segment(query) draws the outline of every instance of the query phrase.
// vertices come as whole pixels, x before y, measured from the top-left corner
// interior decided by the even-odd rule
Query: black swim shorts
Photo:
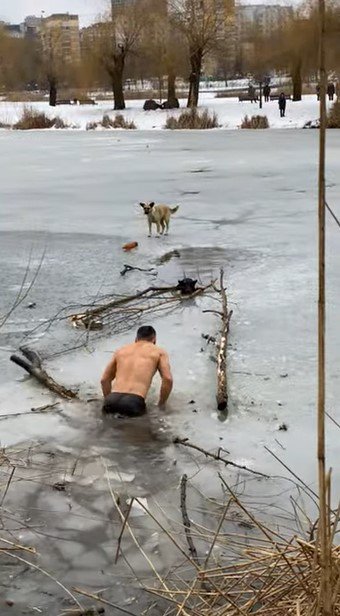
[[[103,412],[107,414],[117,414],[128,417],[137,417],[145,414],[146,410],[146,405],[143,397],[135,394],[113,392],[104,399]]]

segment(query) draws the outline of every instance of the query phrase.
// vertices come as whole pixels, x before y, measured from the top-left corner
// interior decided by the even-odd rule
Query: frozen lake
[[[315,425],[316,392],[317,224],[316,187],[318,131],[274,131],[139,133],[0,133],[0,176],[1,208],[0,229],[1,313],[5,313],[14,302],[30,258],[31,276],[44,252],[42,268],[29,296],[0,330],[0,414],[22,412],[52,401],[54,397],[28,379],[8,359],[34,328],[41,326],[28,339],[49,358],[47,364],[57,380],[71,386],[79,386],[83,397],[99,396],[99,376],[113,349],[133,336],[134,331],[117,336],[90,337],[88,348],[54,357],[75,333],[66,322],[47,331],[42,322],[61,309],[92,298],[97,294],[131,292],[156,284],[176,283],[183,273],[208,282],[224,266],[232,315],[229,355],[230,412],[227,421],[221,421],[215,410],[215,366],[200,334],[218,332],[218,318],[201,310],[216,305],[208,298],[154,320],[161,344],[169,351],[174,373],[175,387],[166,417],[167,431],[184,436],[208,450],[223,445],[233,459],[269,474],[288,475],[265,449],[266,445],[311,486],[316,488]],[[153,440],[144,426],[102,428],[99,404],[76,403],[63,405],[64,413],[15,418],[0,422],[2,447],[38,440],[68,452],[87,451],[89,456],[103,455],[113,466],[130,475],[129,493],[147,496],[177,485],[180,474],[193,470],[185,456],[179,456],[176,472],[171,465],[178,452],[171,443]],[[328,328],[327,333],[327,410],[338,420],[340,346],[338,341],[340,233],[332,218],[327,217]],[[148,238],[146,222],[138,202],[151,200],[180,206],[167,238]],[[340,214],[339,131],[328,134],[327,179],[329,204]],[[337,467],[339,432],[331,422],[327,425],[328,465],[333,467],[334,495],[339,493],[340,475]],[[125,263],[158,269],[158,278],[133,272],[122,278],[119,273]],[[217,487],[206,468],[195,480],[202,491],[213,496]],[[138,240],[139,250],[127,256],[121,249],[123,243]],[[160,266],[158,258],[176,248],[181,255]],[[89,557],[88,576],[93,580],[93,569],[102,565],[100,559]],[[150,396],[151,418],[158,423],[153,407],[158,389],[154,385]],[[33,311],[26,307],[31,301],[37,304]],[[278,431],[283,422],[289,431]]]

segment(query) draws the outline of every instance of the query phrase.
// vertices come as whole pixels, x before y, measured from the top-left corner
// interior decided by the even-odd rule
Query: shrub
[[[104,128],[123,129],[136,129],[136,126],[134,122],[126,120],[122,114],[117,114],[114,119],[110,118],[108,114],[104,115],[101,123]]]
[[[47,116],[44,112],[38,111],[31,107],[24,107],[21,118],[13,125],[13,128],[17,130],[49,129],[53,127],[59,129],[66,128],[69,126],[59,117],[51,118]]]
[[[269,124],[267,116],[257,115],[250,118],[246,115],[243,120],[241,126],[242,129],[264,129],[269,128]]]
[[[95,130],[98,126],[98,123],[96,122],[88,122],[86,125],[86,129],[87,131],[91,130]]]
[[[3,122],[0,121],[0,129],[9,129],[11,128],[11,124]]]
[[[189,110],[182,112],[178,117],[172,116],[168,116],[166,123],[165,128],[170,130],[179,129],[209,129],[218,128],[218,118],[216,113],[210,114],[209,110],[205,110],[200,114],[195,107]]]
[[[327,127],[330,128],[340,128],[340,101],[336,101],[331,108],[328,114],[327,123]]]
[[[69,124],[65,123],[63,119],[58,116],[54,119],[54,128],[59,129],[64,129],[69,128]]]

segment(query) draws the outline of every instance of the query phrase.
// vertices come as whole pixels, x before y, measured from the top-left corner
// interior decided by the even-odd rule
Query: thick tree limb
[[[228,465],[248,472],[265,478],[269,478],[269,476],[263,473],[254,470],[249,468],[244,465],[240,465],[229,460],[225,458],[220,455],[221,451],[224,451],[220,448],[217,454],[214,454],[199,447],[191,443],[190,443],[188,439],[183,439],[176,437],[173,441],[174,444],[182,445],[195,450],[205,455],[205,456],[221,462],[228,466]]]
[[[78,394],[74,391],[66,388],[55,381],[41,366],[41,359],[36,352],[28,348],[22,347],[21,352],[26,358],[26,360],[14,354],[10,356],[11,361],[22,368],[51,391],[64,398],[69,399],[73,399],[78,397]]]
[[[199,563],[198,554],[191,535],[191,525],[189,517],[187,512],[186,501],[186,494],[187,476],[188,475],[184,474],[181,479],[181,483],[180,485],[181,489],[180,494],[180,504],[182,515],[183,523],[190,554],[192,558],[195,562]]]
[[[224,272],[221,268],[220,275],[220,287],[219,291],[221,295],[221,307],[222,309],[220,313],[222,324],[219,343],[218,342],[217,363],[217,407],[219,411],[228,411],[228,399],[227,376],[227,341],[228,337],[230,320],[232,315],[232,311],[228,312],[227,294],[224,285]]]

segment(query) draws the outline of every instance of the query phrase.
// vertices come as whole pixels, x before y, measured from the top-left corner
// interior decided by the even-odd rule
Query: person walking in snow
[[[284,92],[281,92],[279,96],[278,102],[280,113],[280,117],[285,117],[286,103],[286,97]]]
[[[256,91],[254,85],[250,84],[248,87],[248,97],[250,98],[251,102],[251,103],[256,102]]]
[[[330,101],[333,101],[335,92],[335,87],[333,82],[330,82],[327,87],[327,91],[328,97]]]
[[[268,102],[270,99],[270,95],[271,89],[269,85],[270,84],[266,84],[263,89],[264,96],[265,102]]]
[[[317,99],[319,102],[320,98],[320,84],[317,84],[316,89]]]

